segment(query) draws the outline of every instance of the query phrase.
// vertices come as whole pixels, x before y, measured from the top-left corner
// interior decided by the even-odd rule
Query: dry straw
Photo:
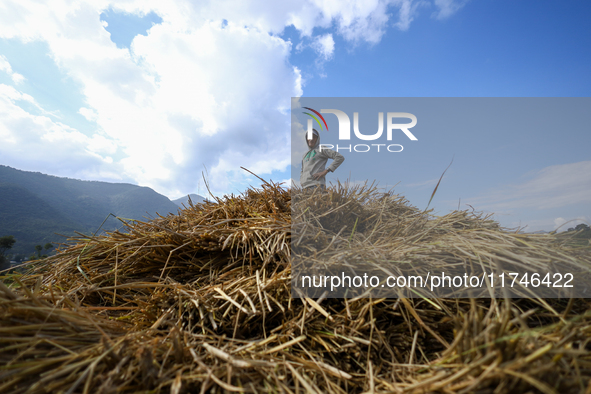
[[[377,299],[291,298],[290,240],[292,211],[298,218],[296,231],[310,258],[324,262],[357,255],[375,262],[394,256],[408,264],[428,260],[451,269],[464,261],[482,260],[484,265],[501,257],[533,267],[563,263],[585,270],[591,265],[590,248],[556,235],[529,236],[505,231],[489,218],[459,210],[439,218],[410,206],[400,195],[378,193],[373,186],[354,187],[338,185],[323,193],[308,195],[267,183],[260,188],[200,205],[190,205],[176,214],[144,222],[127,222],[121,231],[90,237],[80,237],[53,257],[34,265],[26,275],[6,277],[0,289],[0,392],[22,393],[203,392],[391,392],[420,393],[591,392],[591,307],[586,299],[457,299],[427,298]],[[333,237],[320,229],[338,222],[342,231]]]

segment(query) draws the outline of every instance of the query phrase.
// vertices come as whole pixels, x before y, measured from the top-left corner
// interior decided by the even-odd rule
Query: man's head
[[[312,139],[308,139],[308,132],[306,132],[305,136],[307,143],[307,144],[310,149],[314,148],[317,144],[319,139],[319,134],[317,130],[313,128]]]

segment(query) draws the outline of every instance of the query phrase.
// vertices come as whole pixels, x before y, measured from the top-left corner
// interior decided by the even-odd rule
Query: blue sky
[[[2,1],[0,12],[0,164],[25,170],[75,178],[141,184],[173,198],[189,193],[206,193],[201,174],[206,171],[213,194],[238,193],[259,181],[239,168],[246,167],[268,180],[290,180],[290,99],[295,96],[312,97],[588,97],[591,90],[591,29],[587,21],[591,6],[588,1],[416,0],[391,0],[326,2],[321,0],[274,2],[254,1],[194,2],[180,0],[168,5],[157,1],[130,1],[126,2],[77,0],[73,2]],[[456,134],[439,140],[437,155],[430,150],[395,187],[422,209],[437,179],[454,155],[454,163],[444,178],[432,206],[441,214],[457,207],[458,200],[495,215],[505,227],[526,226],[528,230],[551,230],[568,220],[591,221],[591,142],[588,131],[583,127],[539,134],[530,132],[512,136],[475,132],[465,144]],[[338,177],[348,174],[345,163]]]

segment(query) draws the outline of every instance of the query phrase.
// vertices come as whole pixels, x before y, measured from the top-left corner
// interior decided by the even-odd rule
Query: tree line
[[[0,237],[0,270],[10,268],[10,259],[13,258],[16,260],[23,260],[24,256],[20,255],[14,256],[8,255],[7,252],[13,247],[17,240],[11,235],[6,236]],[[29,256],[29,259],[32,260],[39,258],[43,258],[48,257],[49,250],[50,250],[55,246],[50,243],[46,243],[44,246],[38,245],[35,246],[35,253]],[[44,249],[46,252],[45,254],[41,254]]]
[[[575,236],[579,238],[591,238],[591,229],[589,225],[582,223],[580,224],[579,224],[573,228],[569,228],[566,232],[574,232],[578,233]]]

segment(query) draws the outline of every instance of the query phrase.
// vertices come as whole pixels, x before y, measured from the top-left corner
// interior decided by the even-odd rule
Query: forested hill
[[[147,187],[142,187],[130,184],[92,181],[84,181],[47,175],[36,172],[27,172],[0,165],[0,236],[13,235],[17,241],[12,249],[7,253],[22,253],[28,256],[34,252],[35,245],[44,245],[48,242],[55,243],[64,241],[64,237],[56,236],[55,233],[70,235],[77,231],[87,234],[95,232],[110,213],[123,218],[142,220],[160,214],[176,213],[179,207],[164,196]],[[122,225],[120,221],[110,218],[102,228],[113,229]]]

